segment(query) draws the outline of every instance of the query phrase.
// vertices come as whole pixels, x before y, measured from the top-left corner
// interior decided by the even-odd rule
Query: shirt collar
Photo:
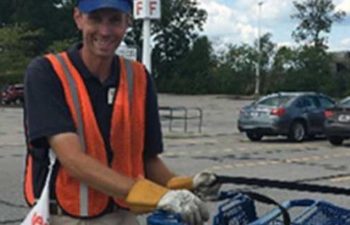
[[[68,49],[67,54],[68,52],[69,57],[72,61],[72,62],[79,72],[83,79],[97,79],[88,69],[84,63],[78,51],[82,48],[83,44],[81,43],[77,43]],[[120,70],[119,59],[117,55],[113,58],[112,65],[112,73],[107,79],[104,83],[104,84],[108,84],[115,83],[119,77]]]

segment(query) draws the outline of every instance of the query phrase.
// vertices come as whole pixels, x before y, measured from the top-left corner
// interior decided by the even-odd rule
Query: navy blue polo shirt
[[[46,58],[38,57],[31,62],[27,69],[25,77],[25,117],[27,129],[27,140],[35,148],[49,148],[47,138],[56,134],[76,131],[74,123],[64,96],[63,88],[59,79],[55,74],[50,62]],[[118,56],[115,56],[112,66],[113,73],[102,83],[90,72],[84,64],[78,52],[78,50],[83,46],[79,43],[68,50],[68,55],[74,65],[81,75],[88,91],[95,115],[98,124],[106,146],[109,159],[111,159],[112,153],[109,141],[113,103],[111,93],[117,93],[117,89],[119,81],[119,73],[120,69]],[[145,120],[145,138],[144,157],[151,156],[161,153],[163,151],[163,147],[156,92],[153,80],[147,72],[147,88]]]

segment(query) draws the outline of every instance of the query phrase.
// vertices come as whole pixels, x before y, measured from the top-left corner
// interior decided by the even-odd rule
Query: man
[[[118,224],[133,225],[137,223],[135,214],[151,212],[157,208],[180,214],[187,223],[192,225],[203,224],[209,217],[205,203],[185,188],[190,189],[202,197],[210,196],[217,193],[219,185],[212,185],[215,178],[213,174],[205,172],[197,174],[194,178],[177,176],[167,168],[158,155],[163,149],[156,94],[151,78],[143,66],[139,63],[129,61],[115,55],[115,50],[121,42],[126,32],[132,7],[132,0],[79,0],[74,10],[74,20],[77,27],[82,34],[82,43],[74,46],[66,52],[55,55],[51,54],[33,60],[27,69],[25,80],[25,121],[28,150],[25,177],[25,196],[29,205],[33,205],[40,195],[47,173],[49,161],[48,153],[51,149],[57,157],[50,183],[50,202],[51,225],[62,224]]]

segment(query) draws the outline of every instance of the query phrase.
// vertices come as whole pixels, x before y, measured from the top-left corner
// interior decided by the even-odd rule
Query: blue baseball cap
[[[85,13],[90,13],[93,11],[104,8],[110,8],[122,11],[123,12],[128,13],[132,11],[132,0],[78,0],[77,2],[77,6],[79,10]]]

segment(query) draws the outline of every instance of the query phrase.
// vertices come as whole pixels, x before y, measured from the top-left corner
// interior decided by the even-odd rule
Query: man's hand
[[[209,213],[207,208],[204,202],[202,201],[196,196],[187,190],[173,190],[167,192],[159,201],[157,205],[157,209],[168,211],[174,213],[180,214],[182,218],[187,224],[192,225],[201,225],[209,219]]]
[[[221,184],[217,183],[216,182],[216,175],[213,173],[208,171],[204,171],[197,174],[193,177],[193,189],[194,193],[204,200],[215,200],[218,195],[219,189],[220,191]]]
[[[152,182],[146,179],[139,179],[132,187],[128,194],[127,198],[125,199],[131,211],[137,213],[148,213],[153,211],[157,209],[179,214],[186,223],[190,225],[203,225],[205,221],[209,220],[209,213],[205,203],[192,193],[190,191],[182,189],[180,190],[171,190],[167,188]]]

